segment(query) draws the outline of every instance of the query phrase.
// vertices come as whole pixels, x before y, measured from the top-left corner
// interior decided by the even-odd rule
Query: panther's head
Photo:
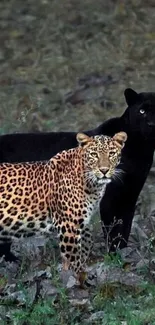
[[[129,88],[127,88],[124,93],[125,97],[128,107],[125,113],[129,114],[128,115],[128,119],[129,127],[132,133],[136,133],[136,134],[148,139],[155,139],[155,93],[151,92],[146,92],[138,93],[135,91]]]
[[[82,152],[84,164],[84,172],[87,178],[91,179],[96,182],[96,181],[101,184],[104,183],[108,183],[113,175],[115,170],[115,167],[119,164],[121,155],[121,151],[124,146],[125,142],[127,139],[127,134],[124,132],[119,132],[112,137],[101,135],[90,137],[85,134],[81,133],[77,133],[77,140],[79,144],[82,148]]]

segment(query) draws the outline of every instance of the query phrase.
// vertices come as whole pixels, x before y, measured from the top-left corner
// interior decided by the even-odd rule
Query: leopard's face
[[[93,137],[95,138],[90,138],[86,136],[84,137],[83,142],[83,152],[85,168],[85,173],[86,177],[93,180],[98,182],[100,184],[105,183],[109,183],[112,176],[113,176],[116,166],[119,164],[121,156],[121,151],[127,138],[126,132],[117,133],[113,138],[102,135]],[[82,144],[79,140],[77,135],[78,143]]]

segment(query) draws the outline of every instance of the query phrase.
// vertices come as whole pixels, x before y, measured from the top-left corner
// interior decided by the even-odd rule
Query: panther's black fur
[[[115,218],[117,225],[113,227],[110,233],[109,239],[112,244],[110,249],[114,251],[116,246],[123,247],[127,244],[135,209],[135,205],[139,194],[144,184],[152,164],[155,145],[155,93],[137,93],[131,89],[126,89],[124,93],[128,106],[123,115],[119,117],[108,120],[95,129],[85,132],[89,135],[104,134],[113,135],[117,132],[124,131],[128,133],[128,139],[124,148],[121,163],[121,167],[125,172],[123,175],[123,181],[113,180],[108,186],[104,197],[101,203],[100,211],[102,220],[106,226],[108,233],[111,229],[110,225]],[[48,159],[61,150],[71,148],[76,145],[76,133],[72,132],[59,132],[55,133],[16,134],[14,134],[0,136],[0,162],[13,162],[30,161]],[[1,254],[5,253],[7,259],[11,259],[10,250],[9,246],[4,245],[1,249]],[[119,242],[118,232],[123,237]],[[118,224],[118,219],[122,219],[122,224]]]

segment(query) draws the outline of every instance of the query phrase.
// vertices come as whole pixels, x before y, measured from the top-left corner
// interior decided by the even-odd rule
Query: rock
[[[141,243],[141,245],[145,243],[146,240],[148,240],[148,236],[146,234],[139,225],[135,222],[134,221],[132,228],[132,238],[133,236],[135,240]]]
[[[10,302],[14,303],[21,305],[24,305],[26,302],[26,297],[25,293],[21,290],[18,289],[16,284],[14,284],[8,285],[8,283],[5,287],[4,291],[3,292],[3,296],[1,298],[2,301],[6,303],[12,301]]]
[[[26,291],[27,291],[28,301],[29,305],[32,305],[34,302],[36,297],[37,291],[37,285],[36,283],[32,283],[30,286],[29,285]]]
[[[119,283],[128,286],[139,286],[141,283],[143,279],[142,277],[137,275],[132,272],[128,272],[118,267],[108,266],[102,264],[97,268],[96,272],[97,276],[97,282],[100,286],[101,285],[108,283]]]
[[[73,287],[77,284],[77,281],[73,275],[73,272],[70,270],[65,270],[67,271],[61,270],[60,274],[60,278],[63,284],[63,286],[64,286],[69,289]]]
[[[89,299],[69,299],[70,304],[73,306],[79,306],[90,305],[90,303]]]
[[[6,262],[4,258],[4,255],[0,260],[0,276],[3,277],[7,278],[7,282],[10,284],[14,282],[12,281],[15,281],[15,279],[17,272],[19,268],[19,265],[17,263],[13,262],[9,263],[11,262]]]
[[[73,289],[69,291],[68,295],[71,300],[74,299],[80,300],[84,299],[88,299],[89,295],[89,293],[88,289],[82,289],[78,287],[74,287],[76,288],[71,288]]]
[[[85,322],[89,324],[92,322],[99,320],[99,319],[103,319],[103,318],[105,314],[103,311],[99,311],[94,313],[87,319],[85,319]]]
[[[58,289],[54,286],[52,284],[50,280],[48,279],[44,280],[41,283],[41,288],[40,295],[41,295],[43,299],[56,295],[58,293]]]
[[[16,257],[22,256],[22,258],[27,257],[31,260],[33,261],[36,260],[40,260],[41,258],[41,249],[43,250],[46,244],[47,240],[48,239],[43,236],[34,237],[21,239],[19,239],[18,243],[16,240],[12,242],[11,251]]]
[[[129,257],[130,257],[131,253],[132,255],[133,250],[135,250],[135,248],[129,247],[130,246],[126,247],[120,250],[119,253],[121,256],[121,257],[123,260]]]
[[[44,277],[51,278],[52,276],[50,271],[50,267],[47,267],[46,270],[41,270],[37,272],[36,277]]]
[[[145,259],[141,259],[136,265],[136,269],[140,269],[140,268],[148,266],[150,262],[149,260],[144,258]]]
[[[16,288],[16,284],[14,283],[15,284],[7,285],[6,285],[5,289],[5,293],[8,295],[10,295],[15,292]]]
[[[44,278],[44,279],[46,278],[50,279],[52,276],[50,270],[50,269],[48,266],[45,270],[41,270],[31,271],[30,272],[23,275],[21,279],[21,281],[25,283],[26,282],[31,282],[35,280],[35,279]]]
[[[136,265],[134,264],[138,263],[141,259],[141,255],[139,251],[134,247],[136,246],[132,244],[132,246],[129,246],[120,250],[119,253],[124,263],[128,263]]]
[[[20,304],[18,305],[23,305],[25,304],[27,300],[25,294],[24,295],[23,291],[16,291],[11,294],[3,298],[2,300],[5,301],[6,304],[8,300],[10,302],[11,300],[12,304],[14,302]]]
[[[66,288],[70,289],[70,288],[74,287],[77,283],[77,281],[74,276],[70,276],[66,285]]]

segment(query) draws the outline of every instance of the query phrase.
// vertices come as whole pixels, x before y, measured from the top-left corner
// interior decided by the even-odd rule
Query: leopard
[[[0,166],[0,243],[9,243],[20,238],[41,234],[47,234],[51,236],[55,228],[59,239],[59,244],[63,268],[64,270],[71,269],[78,275],[83,269],[85,264],[88,259],[92,245],[92,235],[89,227],[91,218],[99,207],[99,203],[105,191],[107,185],[111,181],[112,177],[116,177],[120,170],[116,170],[121,158],[121,152],[127,139],[127,134],[124,132],[118,132],[112,137],[104,135],[89,136],[83,133],[78,133],[76,137],[77,141],[77,147],[57,153],[54,157],[46,161],[27,162],[19,163],[2,163]]]

